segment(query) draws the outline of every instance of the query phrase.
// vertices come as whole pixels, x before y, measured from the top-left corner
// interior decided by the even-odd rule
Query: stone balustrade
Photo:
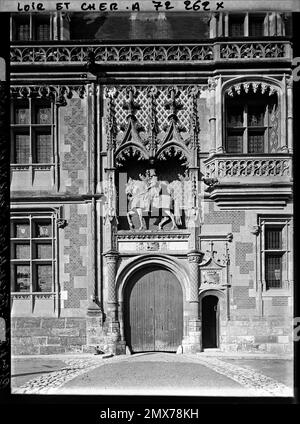
[[[205,178],[214,178],[218,179],[239,177],[237,178],[250,177],[278,177],[281,179],[292,178],[292,159],[290,155],[283,154],[285,155],[259,155],[255,156],[237,155],[230,155],[215,156],[206,160],[205,163]]]
[[[64,64],[68,63],[79,64],[87,61],[89,52],[92,52],[96,63],[152,63],[191,63],[189,62],[198,63],[229,60],[264,60],[273,59],[286,60],[292,58],[291,44],[287,41],[265,41],[261,42],[245,41],[243,42],[223,42],[199,44],[169,44],[155,45],[144,44],[138,45],[122,44],[106,45],[94,44],[66,45],[65,42],[37,45],[27,43],[26,45],[16,44],[11,47],[10,61],[12,65],[23,64],[39,64],[43,63],[52,64]]]

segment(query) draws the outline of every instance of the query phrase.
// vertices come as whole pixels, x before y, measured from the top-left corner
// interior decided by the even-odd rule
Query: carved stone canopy
[[[235,84],[231,86],[225,90],[225,94],[231,97],[237,96],[238,95],[252,93],[263,94],[267,94],[270,96],[274,94],[278,94],[280,88],[276,86],[265,81],[254,81],[250,82],[248,81],[246,82],[240,82]]]
[[[189,162],[192,149],[197,150],[198,146],[198,134],[200,130],[198,120],[197,99],[201,91],[201,86],[179,86],[124,86],[106,87],[103,94],[106,99],[107,149],[114,150],[114,155],[117,160],[123,156],[134,151],[139,151],[140,156],[147,160],[153,158],[163,159],[169,153],[180,152]]]

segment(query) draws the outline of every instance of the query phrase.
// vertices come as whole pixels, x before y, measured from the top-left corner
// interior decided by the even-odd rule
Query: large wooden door
[[[125,332],[127,344],[130,346],[133,352],[152,351],[176,351],[182,341],[183,335],[183,298],[182,289],[176,277],[170,272],[163,269],[150,267],[136,274],[129,285],[126,297],[126,319]]]

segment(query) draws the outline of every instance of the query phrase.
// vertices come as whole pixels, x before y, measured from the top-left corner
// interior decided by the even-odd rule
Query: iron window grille
[[[292,248],[292,227],[291,218],[270,217],[268,218],[260,218],[261,232],[260,251],[261,249],[261,274],[263,289],[264,292],[275,289],[289,289],[292,279],[292,258],[291,254]]]

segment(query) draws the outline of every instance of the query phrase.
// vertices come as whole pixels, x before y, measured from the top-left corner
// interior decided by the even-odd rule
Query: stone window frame
[[[226,13],[222,12],[211,16],[214,18],[210,20],[210,38],[221,37],[227,37],[233,40],[237,40],[240,38],[259,39],[263,37],[277,37],[286,36],[287,30],[286,19],[291,19],[290,15],[286,13],[272,12],[259,12],[255,13],[249,12],[243,13],[239,12],[235,13]],[[243,27],[243,34],[239,36],[230,36],[230,20],[235,17],[241,19]],[[263,18],[263,34],[259,35],[249,35],[251,23],[251,20],[257,18]]]
[[[40,211],[36,210],[28,211],[16,211],[16,210],[11,213],[11,258],[11,294],[14,295],[50,295],[56,294],[58,286],[57,276],[58,264],[58,254],[57,250],[58,246],[57,240],[58,236],[57,231],[57,218],[54,211]],[[21,265],[25,264],[30,266],[30,290],[26,291],[16,291],[15,288],[16,281],[14,279],[14,267],[20,264]],[[37,268],[39,264],[42,265],[51,265],[52,272],[51,291],[45,291],[37,290]],[[50,222],[51,228],[51,237],[38,237],[35,231],[35,223],[39,222],[41,223],[46,221]],[[27,221],[29,225],[29,237],[15,237],[14,230],[14,224],[18,222],[22,222]],[[15,258],[15,246],[25,244],[29,246],[29,258]],[[37,255],[36,250],[40,245],[51,245],[51,257],[47,258],[38,258]]]
[[[57,179],[56,174],[57,163],[56,146],[56,127],[55,123],[56,119],[56,105],[50,99],[34,98],[29,96],[25,98],[16,98],[11,100],[11,123],[10,127],[11,149],[10,164],[12,171],[28,171],[31,175],[31,181],[34,181],[34,173],[39,170],[51,173],[52,186]],[[15,157],[15,136],[24,134],[29,136],[29,143],[28,160],[23,163],[16,162]],[[50,161],[43,163],[37,161],[37,144],[36,140],[38,135],[49,135],[51,150]],[[45,124],[37,122],[36,115],[36,111],[39,106],[49,108],[51,116],[49,122]],[[15,113],[17,107],[24,105],[29,111],[29,118],[27,123],[17,123]]]
[[[271,215],[258,217],[259,237],[259,279],[261,283],[263,296],[270,296],[288,294],[292,288],[293,278],[293,270],[292,265],[293,253],[293,242],[292,238],[293,230],[293,220],[291,215],[283,215],[277,216]],[[265,239],[266,229],[272,227],[278,227],[282,229],[282,248],[275,251],[283,257],[281,276],[281,286],[277,288],[274,287],[268,288],[265,276],[266,269],[265,264],[265,258],[270,250],[265,248]]]
[[[225,98],[225,105],[224,124],[225,130],[224,145],[223,147],[225,152],[231,155],[241,155],[245,154],[249,155],[266,154],[274,154],[269,151],[270,129],[272,128],[270,120],[270,112],[271,102],[264,102],[264,95],[260,93],[253,94],[253,99],[246,93],[242,99],[243,113],[243,125],[235,127],[228,126],[228,111],[235,106],[229,104],[230,102],[234,103],[233,99]],[[254,105],[254,96],[259,101],[259,105],[264,108],[263,125],[255,126],[250,125],[248,121],[249,111],[249,107]],[[228,151],[228,137],[230,130],[232,134],[242,134],[242,151],[237,153]],[[258,133],[263,136],[263,152],[249,152],[249,134],[254,134]],[[280,111],[279,96],[277,96],[277,110]],[[280,124],[277,130],[278,139],[280,136]],[[234,99],[237,104],[239,102],[235,99]],[[246,97],[249,96],[249,101]]]
[[[268,15],[265,13],[258,13],[254,14],[252,13],[240,14],[236,14],[232,13],[228,15],[228,19],[226,21],[225,31],[231,39],[232,38],[238,38],[239,36],[235,36],[231,35],[231,22],[236,19],[240,19],[242,23],[243,27],[243,34],[239,37],[263,37],[268,36],[268,29],[267,25]],[[256,19],[262,19],[263,21],[263,29],[262,34],[258,35],[253,35],[255,36],[250,35],[250,31],[251,23]]]
[[[30,41],[42,41],[46,42],[54,39],[54,23],[53,14],[49,13],[48,14],[34,13],[36,14],[30,13],[23,14],[25,15],[19,14],[11,14],[10,21],[10,41],[17,41],[22,43]],[[17,37],[17,27],[20,22],[25,22],[29,28],[29,38],[22,40]],[[46,39],[38,38],[36,33],[37,29],[39,23],[45,23],[49,24],[49,38]]]

